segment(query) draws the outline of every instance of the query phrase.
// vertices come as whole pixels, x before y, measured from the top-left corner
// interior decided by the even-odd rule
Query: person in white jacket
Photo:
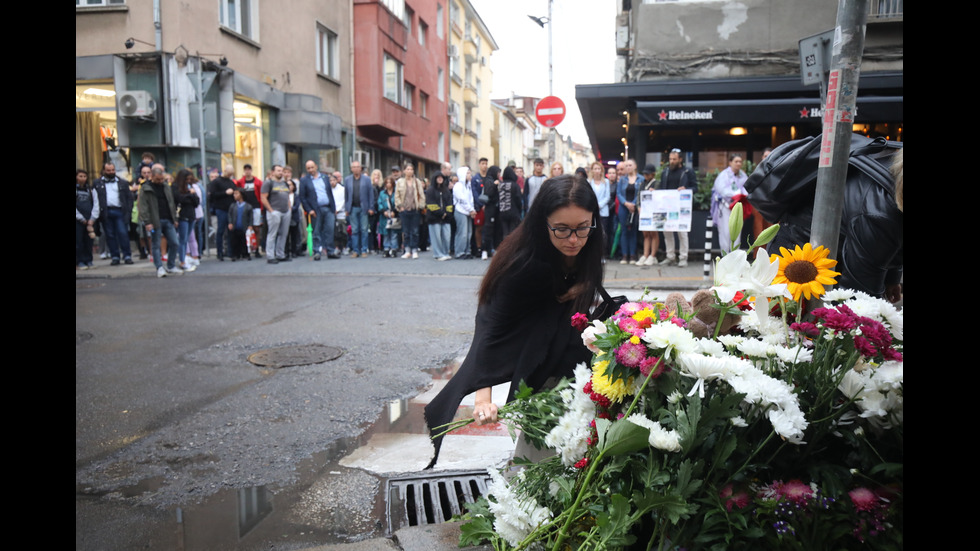
[[[472,224],[476,214],[472,191],[470,184],[471,174],[470,169],[464,166],[457,169],[458,183],[453,188],[454,215],[456,226],[455,249],[456,259],[472,259],[470,252],[470,242],[472,234]]]

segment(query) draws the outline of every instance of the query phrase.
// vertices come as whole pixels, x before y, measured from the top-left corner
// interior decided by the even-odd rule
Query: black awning
[[[759,98],[755,99],[692,101],[636,101],[638,124],[655,126],[660,125],[695,125],[704,126],[709,125],[794,124],[803,121],[820,122],[823,112],[819,100],[796,98],[788,99]],[[865,96],[858,98],[855,123],[903,121],[903,96]]]

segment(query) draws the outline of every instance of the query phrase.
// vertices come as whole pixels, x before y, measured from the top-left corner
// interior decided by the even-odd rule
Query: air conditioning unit
[[[448,115],[452,117],[453,116],[457,116],[459,113],[459,108],[458,104],[454,103],[450,103],[448,107]]]
[[[131,91],[123,91],[119,94],[118,103],[118,111],[121,116],[129,118],[150,118],[155,116],[157,106],[156,102],[149,92],[141,90],[133,90]]]
[[[361,150],[353,151],[353,161],[356,161],[360,163],[362,167],[366,168],[371,166],[371,156],[369,152]]]
[[[449,57],[454,58],[458,57],[459,53],[458,46],[456,45],[450,45],[449,48],[449,54],[448,52]]]

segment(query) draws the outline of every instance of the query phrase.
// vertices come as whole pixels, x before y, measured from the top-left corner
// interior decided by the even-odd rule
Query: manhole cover
[[[486,470],[473,472],[405,477],[387,480],[387,516],[389,533],[406,526],[437,524],[449,521],[453,516],[465,512],[465,504],[474,502],[480,497],[486,494],[490,478]]]
[[[263,350],[252,354],[248,358],[249,362],[262,367],[280,368],[320,363],[336,359],[344,353],[340,348],[316,344],[283,347]]]

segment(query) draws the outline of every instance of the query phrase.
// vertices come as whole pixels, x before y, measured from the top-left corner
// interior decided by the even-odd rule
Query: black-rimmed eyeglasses
[[[586,226],[582,226],[577,228],[561,227],[552,227],[549,225],[548,227],[558,239],[569,239],[573,233],[579,238],[582,239],[588,238],[596,228],[596,225]]]

